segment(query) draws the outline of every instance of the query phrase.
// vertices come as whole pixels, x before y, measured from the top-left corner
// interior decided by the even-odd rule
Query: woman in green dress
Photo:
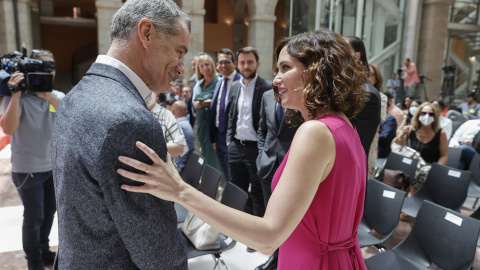
[[[213,59],[208,54],[199,55],[196,65],[196,75],[197,83],[194,89],[195,96],[193,105],[196,113],[197,133],[201,148],[201,154],[209,165],[221,171],[221,167],[215,151],[210,141],[209,128],[209,123],[210,107],[214,93],[216,82],[217,84],[218,79]]]

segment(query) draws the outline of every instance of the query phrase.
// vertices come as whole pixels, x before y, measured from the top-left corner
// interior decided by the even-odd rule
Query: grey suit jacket
[[[273,176],[277,167],[275,165],[277,160],[281,162],[289,149],[296,131],[299,127],[293,127],[285,123],[284,119],[282,119],[280,127],[278,127],[276,114],[277,104],[274,98],[273,90],[268,90],[263,95],[259,114],[260,120],[259,119],[258,135],[259,139],[258,144],[258,148],[259,154],[256,161],[256,165],[258,170],[258,176],[262,179],[271,179]]]
[[[184,240],[177,231],[177,222],[173,203],[162,200],[150,195],[127,192],[120,188],[121,184],[139,184],[119,175],[116,170],[120,168],[138,172],[118,161],[118,156],[123,155],[151,164],[151,160],[135,146],[135,141],[141,141],[153,149],[165,161],[167,150],[161,127],[158,121],[148,110],[140,94],[126,76],[119,70],[107,65],[94,63],[76,87],[66,95],[59,107],[53,128],[52,145],[52,160],[59,224],[59,247],[56,265],[58,269],[188,269]]]

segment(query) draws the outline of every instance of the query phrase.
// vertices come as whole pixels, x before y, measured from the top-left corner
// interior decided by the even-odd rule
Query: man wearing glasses
[[[230,179],[228,155],[228,149],[226,141],[226,136],[228,124],[228,113],[227,108],[230,98],[230,87],[233,82],[239,80],[242,76],[235,71],[236,63],[234,53],[229,49],[224,48],[218,52],[217,61],[217,70],[222,75],[222,79],[218,81],[210,108],[210,119],[209,123],[210,129],[210,139],[214,149],[216,152],[220,162],[225,178],[229,181]]]

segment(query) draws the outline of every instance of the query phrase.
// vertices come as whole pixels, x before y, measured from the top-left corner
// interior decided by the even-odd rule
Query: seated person
[[[378,158],[387,158],[391,151],[391,144],[396,135],[397,123],[394,117],[391,115],[387,113],[386,115],[386,119],[384,122],[380,122],[379,136],[378,147]]]
[[[452,120],[444,116],[443,113],[445,110],[446,106],[443,101],[439,99],[432,102],[432,103],[439,112],[440,110],[441,114],[439,115],[440,127],[445,131],[447,138],[447,140],[450,140],[451,136],[452,136],[453,124]]]
[[[194,149],[195,138],[193,129],[189,121],[187,109],[187,105],[182,101],[175,101],[172,106],[172,112],[179,124],[182,129],[185,136],[188,147],[188,152],[181,157],[176,159],[176,163],[178,171],[180,173],[185,166],[188,159],[190,155]]]
[[[161,126],[162,126],[163,136],[165,138],[167,145],[167,151],[173,158],[180,157],[187,153],[188,149],[187,143],[184,134],[177,121],[174,115],[168,110],[155,102],[156,98],[156,94],[152,92],[151,95],[147,101],[147,105],[149,109],[152,113],[158,120]]]
[[[410,139],[410,147],[419,152],[421,156],[427,164],[427,165],[421,168],[419,173],[412,183],[411,190],[411,194],[413,194],[421,188],[431,167],[431,163],[436,162],[442,165],[446,165],[448,158],[448,143],[445,132],[439,127],[439,113],[431,103],[425,102],[418,107],[418,110],[412,118],[411,125],[407,125],[401,130],[399,135],[395,138],[395,142],[402,145],[406,144],[407,140]]]
[[[462,170],[468,169],[476,151],[474,147],[472,146],[474,137],[480,132],[480,119],[476,119],[472,120],[469,120],[462,124],[457,130],[453,136],[450,140],[449,147],[458,147],[462,149],[462,152],[459,165],[459,169],[464,169]]]
[[[466,98],[466,102],[460,104],[460,107],[463,115],[467,117],[467,119],[478,119],[479,114],[480,106],[476,101],[476,93],[472,92],[468,94]]]

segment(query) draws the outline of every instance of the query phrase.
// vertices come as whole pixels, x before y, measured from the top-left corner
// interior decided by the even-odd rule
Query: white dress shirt
[[[242,78],[240,81],[241,89],[237,105],[238,114],[236,126],[236,132],[234,137],[239,140],[254,141],[258,141],[258,135],[253,126],[253,122],[252,105],[256,81],[259,75],[256,75],[255,78],[246,85],[244,83]]]
[[[471,141],[478,132],[480,132],[480,119],[476,119],[472,120],[469,120],[464,123],[459,127],[450,140],[449,145],[451,147],[456,147],[460,145],[460,143],[462,143],[466,141]]]
[[[95,62],[98,63],[108,65],[118,69],[127,76],[127,77],[132,83],[145,101],[147,100],[151,93],[151,91],[141,78],[129,68],[124,64],[120,61],[112,57],[105,55],[99,55],[96,60]]]
[[[219,90],[218,97],[216,107],[216,119],[215,121],[217,129],[219,125],[219,118],[220,98],[222,94],[223,88],[225,81],[223,77],[222,76],[222,81]],[[236,73],[235,69],[227,78],[229,79],[227,82],[227,93],[225,96],[225,109],[226,107],[228,102],[230,89],[232,83],[235,77]],[[225,118],[229,117],[226,114]],[[224,113],[226,112],[222,112],[220,113]]]

